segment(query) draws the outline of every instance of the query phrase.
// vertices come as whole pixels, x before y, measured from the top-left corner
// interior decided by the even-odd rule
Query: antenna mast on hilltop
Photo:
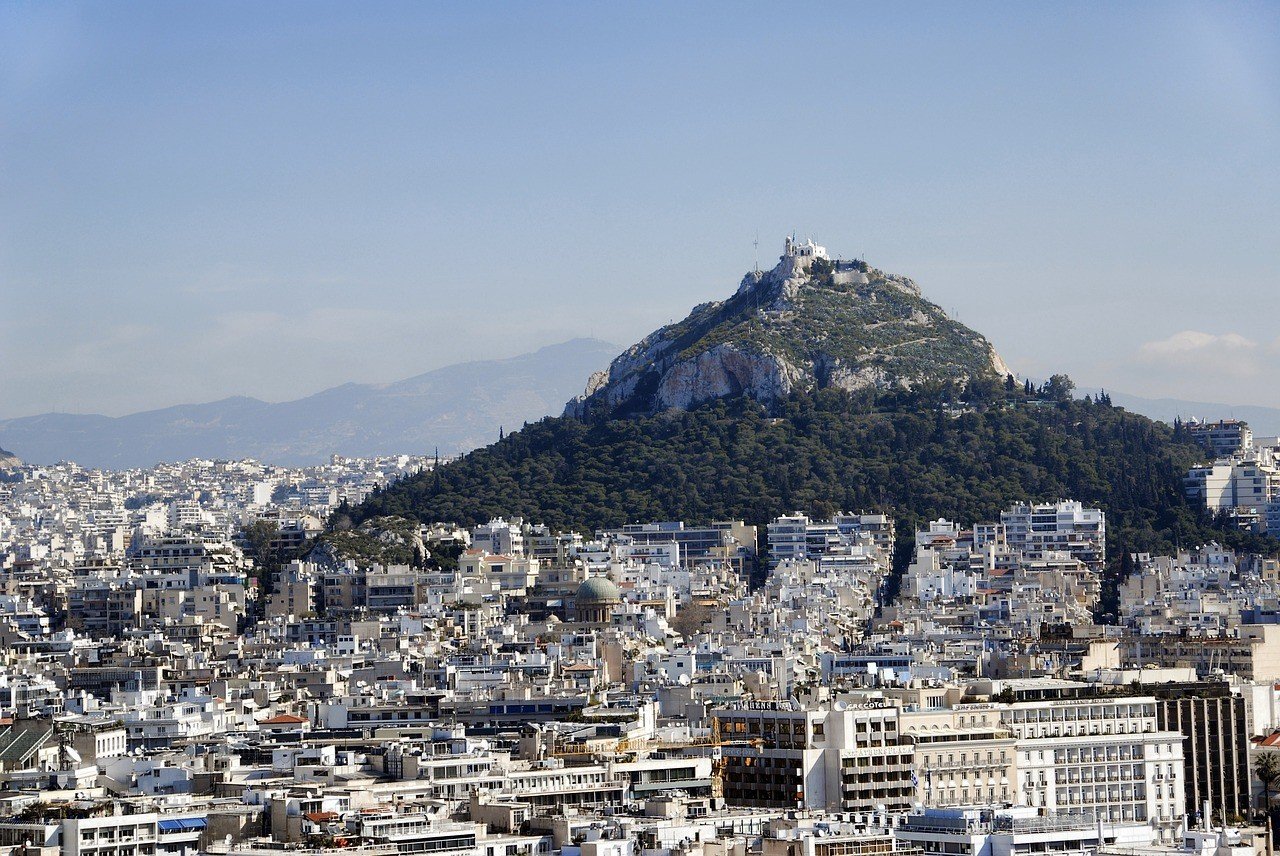
[[[758,274],[760,271],[759,267],[758,250],[759,239],[757,230],[756,236],[753,241],[754,255],[754,272]]]

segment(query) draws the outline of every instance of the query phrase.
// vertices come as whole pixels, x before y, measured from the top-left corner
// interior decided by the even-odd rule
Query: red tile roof
[[[308,721],[305,718],[289,714],[281,714],[259,722],[260,725],[277,725],[304,724]]]

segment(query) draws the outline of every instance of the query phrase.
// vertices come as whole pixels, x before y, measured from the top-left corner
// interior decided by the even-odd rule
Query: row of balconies
[[[842,782],[846,785],[875,783],[884,781],[889,771],[886,770],[873,773],[856,775],[851,774],[847,774],[842,777]],[[897,778],[901,781],[907,780],[907,771],[895,770],[898,774]]]
[[[134,834],[121,834],[117,836],[110,830],[100,830],[96,836],[92,831],[81,832],[81,846],[108,846],[120,843],[154,842],[157,836],[149,832]]]
[[[1155,706],[1150,704],[1128,704],[1124,705],[1108,705],[1088,707],[1068,707],[1033,709],[1014,711],[1014,721],[1033,723],[1054,723],[1124,719],[1147,718],[1155,716]],[[1132,712],[1135,708],[1142,709],[1140,713]]]
[[[975,760],[971,762],[962,761],[952,762],[930,761],[921,769],[932,771],[967,770],[995,770],[1007,768],[1011,762],[1007,760],[1003,761],[994,759],[985,761]]]
[[[865,809],[873,807],[876,800],[897,799],[910,802],[914,797],[914,790],[907,788],[900,788],[896,789],[890,788],[881,792],[861,794],[857,796],[846,794],[841,804],[844,810],[854,810]]]
[[[1118,751],[1114,748],[1106,750],[1101,749],[1097,750],[1100,754],[1094,757],[1089,749],[1082,750],[1084,754],[1074,756],[1069,753],[1065,753],[1060,750],[1054,757],[1055,763],[1060,764],[1074,765],[1131,763],[1144,761],[1145,757],[1140,748],[1136,747],[1123,747]]]
[[[744,786],[748,785],[761,786],[789,787],[793,786],[799,787],[798,777],[785,774],[748,774],[735,777],[734,786]]]
[[[1086,798],[1082,795],[1068,794],[1065,798],[1061,798],[1057,801],[1061,804],[1072,805],[1091,805],[1099,803],[1106,805],[1110,805],[1118,801],[1131,802],[1145,799],[1145,797],[1138,796],[1138,797],[1126,794],[1118,796],[1103,796]]]
[[[952,779],[930,778],[920,779],[928,786],[951,789],[957,787],[977,787],[1001,785],[1007,786],[1010,782],[1007,777],[1001,776],[998,781],[995,777],[986,779],[974,778]]]
[[[1069,784],[1115,782],[1126,781],[1143,781],[1142,776],[1137,776],[1127,773],[1113,774],[1081,775],[1068,775],[1064,781]]]
[[[157,840],[153,834],[133,837],[120,837],[115,839],[105,838],[99,838],[95,840],[82,841],[80,846],[82,850],[113,848],[126,845],[152,844]]]

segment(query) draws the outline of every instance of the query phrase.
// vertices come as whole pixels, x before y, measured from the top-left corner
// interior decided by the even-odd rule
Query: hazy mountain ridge
[[[1150,418],[1172,424],[1176,417],[1186,421],[1193,418],[1209,421],[1234,418],[1247,422],[1256,436],[1267,437],[1280,436],[1280,408],[1252,405],[1237,405],[1166,398],[1148,398],[1106,389],[1114,404]],[[1102,392],[1101,388],[1081,388],[1080,392],[1091,393]]]
[[[510,430],[556,411],[582,385],[582,380],[618,351],[615,345],[591,339],[577,339],[512,358],[456,364],[389,384],[343,384],[291,402],[269,403],[246,397],[233,397],[214,402],[170,407],[118,417],[53,413],[0,421],[0,436],[27,461],[40,464],[69,459],[90,467],[125,468],[196,457],[219,458],[249,457],[280,464],[316,463],[335,453],[354,456],[407,453],[459,453],[496,439],[500,425]]]
[[[912,388],[923,383],[1003,376],[1010,371],[984,336],[948,317],[940,307],[924,298],[913,280],[869,267],[864,262],[829,259],[824,249],[810,242],[799,244],[789,239],[783,256],[771,271],[748,273],[732,297],[696,306],[684,320],[658,329],[617,357],[606,371],[593,375],[584,394],[569,402],[566,414],[652,414],[668,409],[686,410],[715,398],[743,395],[766,403],[780,401],[793,393],[825,388],[846,390]]]

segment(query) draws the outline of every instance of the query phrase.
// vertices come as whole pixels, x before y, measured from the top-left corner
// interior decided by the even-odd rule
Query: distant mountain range
[[[351,456],[409,453],[429,454],[437,447],[443,455],[462,452],[496,440],[501,426],[508,431],[562,409],[565,401],[582,389],[585,378],[608,364],[619,348],[595,339],[577,339],[509,359],[459,363],[390,384],[344,384],[295,401],[269,403],[242,396],[209,403],[177,406],[119,417],[54,413],[0,421],[0,441],[25,461],[38,464],[69,460],[88,467],[121,469],[192,458],[251,458],[284,465],[316,464],[334,453]]]
[[[581,391],[585,379],[598,371],[596,384],[610,376],[601,371],[619,353],[617,346],[595,339],[577,339],[507,359],[456,364],[390,384],[344,384],[295,401],[269,403],[242,396],[214,402],[177,406],[118,417],[55,413],[0,421],[0,467],[72,460],[84,466],[119,469],[193,458],[253,458],[272,463],[298,465],[321,462],[334,453],[352,456],[433,452],[453,454],[475,449],[496,439],[500,426],[509,431],[563,409],[563,402]],[[1280,436],[1280,408],[1146,398],[1108,390],[1114,404],[1147,417],[1171,423],[1175,417],[1212,419],[1232,417],[1247,420],[1258,436]],[[1097,393],[1097,389],[1081,388],[1081,393]]]

